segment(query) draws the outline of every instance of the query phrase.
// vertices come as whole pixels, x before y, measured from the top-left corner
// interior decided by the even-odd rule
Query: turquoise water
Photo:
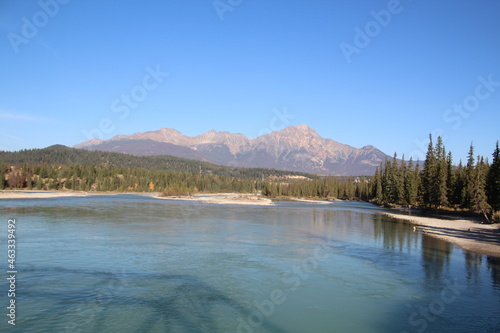
[[[0,332],[406,332],[500,332],[500,259],[467,252],[449,243],[415,232],[410,224],[382,216],[379,208],[366,203],[338,202],[328,205],[279,202],[276,207],[227,206],[170,201],[131,195],[0,201],[1,234],[0,269],[7,278],[7,220],[16,218],[17,253],[16,298],[16,326],[7,324],[7,282],[4,278],[0,288],[2,310]]]

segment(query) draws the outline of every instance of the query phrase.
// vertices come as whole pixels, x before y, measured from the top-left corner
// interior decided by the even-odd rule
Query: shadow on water
[[[500,291],[500,257],[487,256],[487,266],[491,274],[491,277],[493,282],[493,286],[496,290]]]
[[[450,263],[450,257],[453,246],[451,243],[423,234],[421,239],[422,247],[422,265],[424,269],[426,280],[431,281],[442,278],[444,269],[449,267]]]
[[[22,274],[39,281],[38,285],[25,286],[22,294],[18,295],[19,303],[34,301],[38,304],[50,305],[35,315],[23,320],[19,319],[13,332],[132,332],[136,333],[155,332],[218,332],[223,331],[246,332],[274,332],[285,333],[285,331],[260,313],[238,302],[194,276],[188,275],[150,274],[135,273],[119,274],[57,268],[49,270],[45,269],[24,269]],[[51,285],[56,280],[72,280],[68,283],[61,285]],[[130,322],[124,325],[123,320]],[[54,286],[49,288],[43,286]]]

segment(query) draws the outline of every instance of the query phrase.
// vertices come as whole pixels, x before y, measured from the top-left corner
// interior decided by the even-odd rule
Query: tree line
[[[497,221],[500,216],[500,150],[497,142],[493,155],[493,159],[491,164],[482,156],[475,157],[472,143],[468,152],[467,165],[463,165],[461,160],[458,166],[454,166],[451,152],[446,153],[442,138],[438,137],[435,145],[430,135],[425,161],[421,167],[419,161],[415,165],[411,158],[407,163],[404,158],[398,161],[396,153],[392,160],[387,160],[377,168],[374,176],[371,181],[371,199],[377,203],[391,205],[422,206],[433,209],[467,210],[476,213],[480,213],[488,217],[494,216]]]
[[[209,174],[175,171],[152,170],[137,168],[103,166],[63,165],[44,164],[36,165],[25,163],[18,165],[11,165],[4,162],[0,164],[0,174],[4,176],[0,180],[0,189],[60,190],[97,191],[142,192],[165,192],[170,195],[185,195],[198,192],[255,192],[261,187],[260,180],[252,178],[239,178]]]
[[[370,177],[363,176],[359,177],[315,176],[312,180],[303,178],[279,181],[267,180],[262,183],[262,195],[270,197],[297,197],[302,198],[325,199],[360,200],[370,200]]]

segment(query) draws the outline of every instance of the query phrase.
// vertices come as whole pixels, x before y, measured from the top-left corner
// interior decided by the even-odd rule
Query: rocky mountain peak
[[[109,140],[104,140],[95,139],[84,142],[74,147],[92,150],[101,150],[121,152],[143,155],[169,155],[206,161],[218,164],[235,166],[272,168],[322,174],[351,175],[369,175],[374,173],[375,169],[387,156],[375,147],[368,145],[358,149],[320,136],[316,131],[305,124],[295,126],[289,126],[283,129],[251,139],[240,133],[231,133],[227,131],[218,132],[214,129],[196,136],[187,136],[172,128],[163,128],[159,130],[129,135],[118,135]]]
[[[306,124],[303,124],[296,126],[296,129],[300,131],[301,133],[313,136],[319,136],[316,131],[307,125]]]

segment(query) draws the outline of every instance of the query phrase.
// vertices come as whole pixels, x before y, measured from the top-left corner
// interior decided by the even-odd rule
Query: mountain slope
[[[373,146],[366,146],[358,149],[320,136],[316,131],[306,125],[292,126],[252,139],[248,138],[242,134],[223,131],[217,132],[213,130],[193,137],[187,136],[174,129],[165,129],[129,135],[118,135],[106,141],[95,139],[83,142],[75,146],[75,148],[120,152],[138,155],[170,155],[230,166],[274,168],[284,170],[289,170],[309,173],[335,175],[372,175],[379,164],[388,156]]]
[[[163,155],[157,156],[137,156],[121,153],[101,151],[90,151],[72,148],[61,145],[54,145],[49,147],[41,149],[33,149],[14,152],[0,151],[0,163],[8,163],[8,165],[21,165],[25,163],[35,165],[81,165],[87,167],[135,168],[142,169],[168,171],[168,170],[192,173],[196,173],[243,178],[259,178],[291,176],[300,176],[312,179],[313,175],[304,173],[260,168],[240,168],[216,165],[211,163],[176,157]]]

